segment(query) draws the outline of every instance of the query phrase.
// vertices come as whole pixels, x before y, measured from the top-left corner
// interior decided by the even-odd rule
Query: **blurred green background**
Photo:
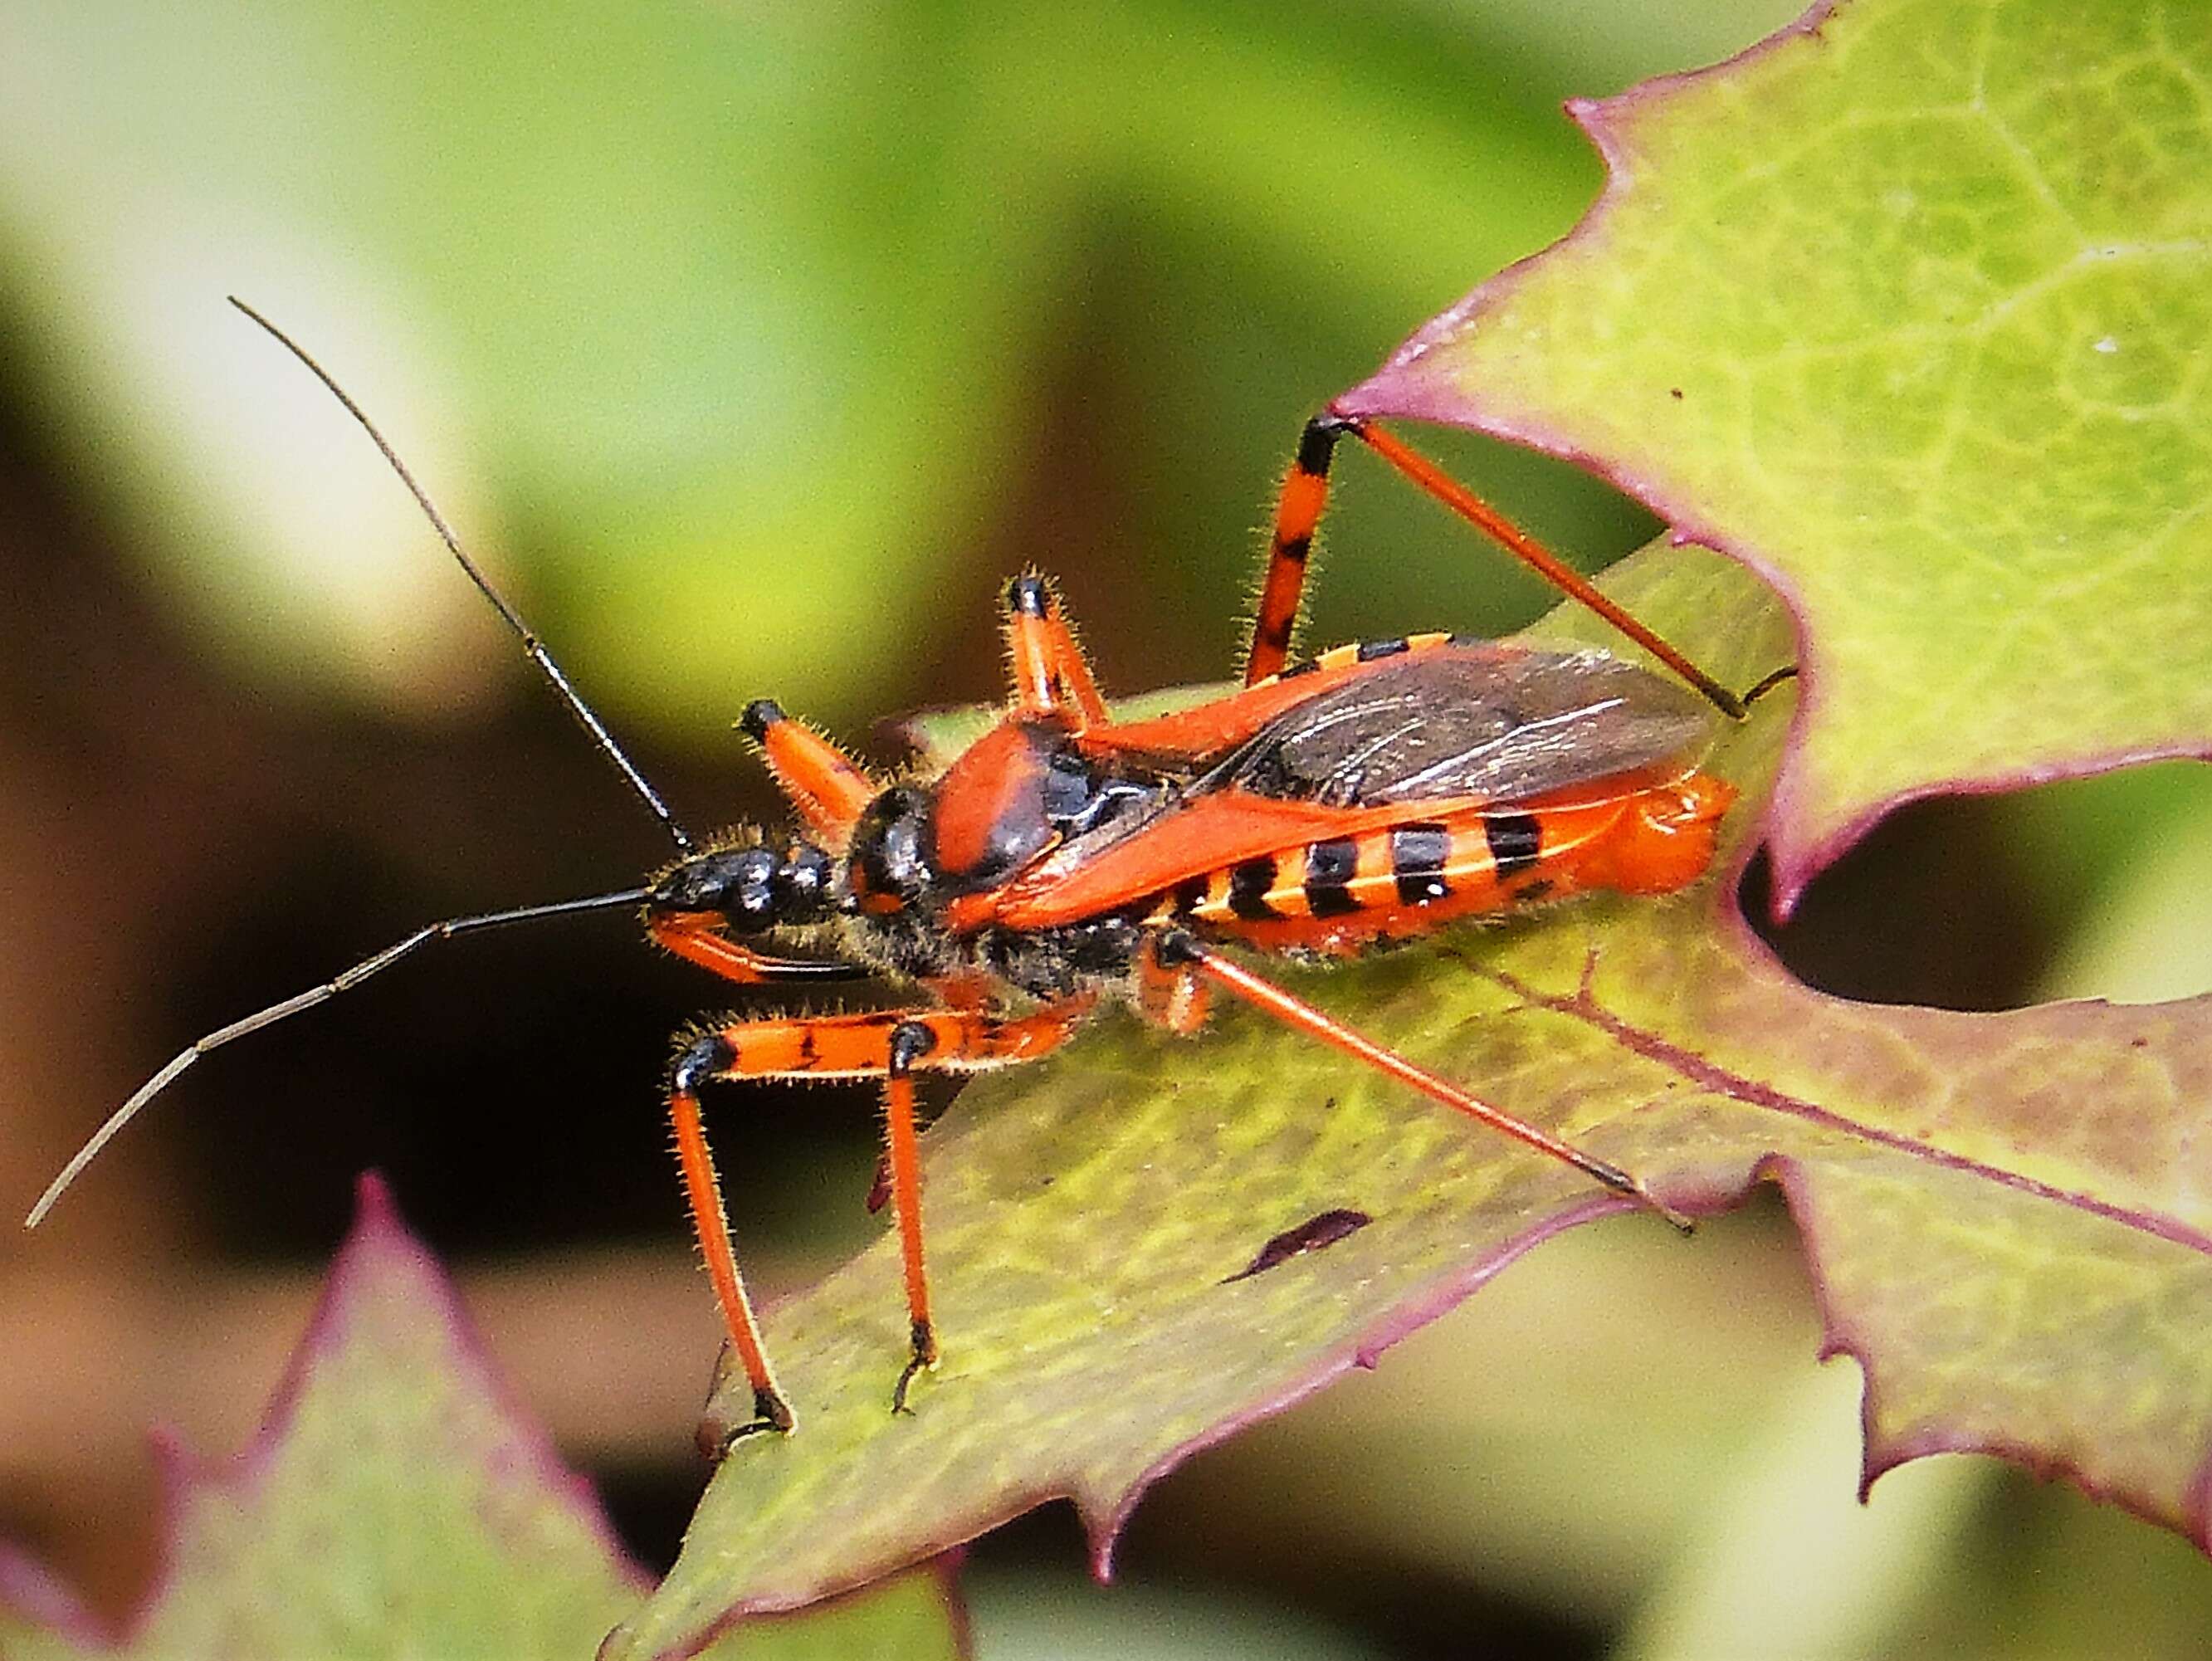
[[[359,435],[301,370],[222,302],[238,292],[296,334],[362,399],[684,817],[698,828],[776,811],[729,721],[764,693],[890,762],[881,716],[1000,695],[994,597],[1028,563],[1059,575],[1110,691],[1216,678],[1231,666],[1273,482],[1304,417],[1480,277],[1564,233],[1601,182],[1559,101],[1726,56],[1790,16],[1786,3],[1118,0],[1115,3],[193,4],[9,0],[0,30],[0,1199],[22,1206],[97,1118],[185,1042],[440,916],[627,885],[667,851],[544,694]],[[983,1542],[969,1573],[981,1656],[1253,1656],[2078,1654],[2122,1631],[2133,1653],[2199,1654],[2212,1591],[2185,1545],[1982,1460],[1924,1463],[1854,1505],[1856,1369],[1813,1365],[1819,1327],[1785,1219],[1759,1207],[1666,1253],[1592,1229],[1551,1245],[1361,1379],[1185,1467],[1139,1511],[1115,1592],[1090,1588],[1073,1518],[1057,1506]],[[714,1341],[711,1302],[690,1265],[655,1095],[669,1030],[726,995],[605,919],[457,946],[208,1064],[147,1119],[38,1236],[0,1243],[0,1524],[120,1611],[152,1573],[149,1421],[216,1451],[247,1434],[367,1164],[463,1273],[495,1351],[648,1560],[666,1558],[701,1476],[687,1450]],[[1778,944],[1802,973],[1850,995],[1995,1007],[2059,991],[2171,996],[2212,984],[2212,799],[2198,768],[1905,812],[1817,888]],[[1535,587],[1356,455],[1343,467],[1315,636],[1516,627],[1545,604]],[[845,1092],[729,1095],[715,1109],[742,1236],[775,1286],[866,1238],[872,1104]],[[1540,532],[1593,565],[1650,535],[1650,520],[1570,469],[1453,434],[1435,447]]]

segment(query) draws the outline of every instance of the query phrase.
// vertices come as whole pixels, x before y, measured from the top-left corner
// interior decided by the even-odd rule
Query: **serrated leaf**
[[[2194,644],[2212,636],[2212,380],[2203,373],[2212,304],[2212,13],[2185,4],[2079,7],[2064,0],[1851,0],[1723,66],[1573,108],[1608,163],[1608,188],[1579,229],[1552,250],[1485,284],[1420,332],[1340,408],[1462,423],[1589,461],[1692,537],[1773,574],[1803,624],[1804,736],[1778,782],[1772,833],[1778,892],[1785,902],[1841,847],[1898,801],[1944,789],[1990,788],[2212,748],[2212,687]]]
[[[678,1653],[732,1609],[781,1608],[883,1573],[1058,1494],[1075,1498],[1104,1567],[1116,1530],[1146,1484],[1190,1453],[1364,1364],[1552,1232],[1623,1208],[1564,1171],[1252,1015],[1231,1009],[1187,1043],[1111,1017],[1054,1060],[972,1086],[927,1144],[926,1213],[945,1363],[917,1387],[910,1418],[887,1410],[906,1339],[897,1250],[890,1238],[768,1317],[768,1335],[800,1430],[742,1441],[713,1480],[672,1574],[610,1650],[617,1656]],[[1285,974],[1324,1006],[1521,1115],[1564,1130],[1694,1211],[1724,1208],[1764,1176],[1779,1180],[1803,1226],[1824,1295],[1831,1350],[1855,1354],[1868,1370],[1869,1473],[1938,1447],[1998,1450],[2202,1537],[2196,1484],[2212,1431],[2212,1370],[2200,1339],[2212,1312],[2211,1000],[2123,1011],[2087,1003],[1990,1017],[1855,1006],[1807,990],[1780,970],[1735,914],[1732,885],[1721,875],[1667,901],[1594,899],[1325,973]],[[1735,684],[1787,658],[1788,621],[1765,590],[1720,557],[1688,549],[1650,551],[1615,569],[1612,590]],[[1784,692],[1726,741],[1714,764],[1748,792],[1730,826],[1739,859],[1788,718]],[[1269,1238],[1322,1213],[1347,1208],[1372,1220],[1329,1246],[1234,1281]],[[1562,616],[1545,633],[1597,640],[1595,626]],[[1697,1250],[1640,1216],[1654,1250]]]
[[[162,1440],[170,1525],[161,1583],[125,1635],[112,1643],[31,1564],[0,1555],[0,1651],[15,1661],[46,1657],[204,1658],[550,1657],[589,1655],[650,1579],[622,1555],[586,1481],[564,1468],[544,1433],[505,1397],[437,1262],[403,1226],[380,1183],[364,1180],[358,1219],[258,1439],[238,1457],[207,1466]],[[733,1661],[865,1655],[928,1661],[961,1654],[960,1619],[948,1581],[921,1572],[807,1616],[750,1624],[716,1642],[710,1653]]]

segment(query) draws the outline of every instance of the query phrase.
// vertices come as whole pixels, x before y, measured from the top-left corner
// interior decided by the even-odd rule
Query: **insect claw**
[[[892,1411],[895,1415],[911,1415],[912,1410],[906,1403],[911,1384],[923,1372],[934,1372],[938,1367],[939,1357],[932,1324],[925,1320],[917,1320],[911,1324],[912,1350],[910,1357],[895,1387],[892,1400]]]
[[[1800,672],[1799,666],[1793,663],[1775,670],[1765,676],[1741,695],[1740,702],[1747,709],[1781,684],[1797,678]]]
[[[720,1463],[741,1439],[761,1433],[790,1433],[796,1426],[795,1414],[775,1390],[757,1388],[754,1392],[754,1418],[731,1429],[726,1421],[709,1415],[698,1427],[697,1439],[701,1452],[712,1462]]]
[[[1629,1172],[1602,1160],[1586,1159],[1575,1161],[1584,1172],[1610,1189],[1634,1201],[1653,1212],[1685,1236],[1695,1233],[1696,1220],[1665,1203]]]

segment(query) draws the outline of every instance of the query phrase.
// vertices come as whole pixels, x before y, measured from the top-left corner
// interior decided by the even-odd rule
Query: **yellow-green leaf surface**
[[[0,1652],[14,1661],[68,1657],[289,1661],[314,1658],[587,1657],[650,1581],[617,1547],[586,1483],[563,1468],[543,1433],[516,1411],[493,1376],[439,1266],[398,1221],[379,1184],[364,1182],[361,1215],[258,1439],[240,1457],[205,1469],[165,1441],[170,1532],[161,1585],[125,1635],[110,1640],[27,1561],[0,1554]],[[959,1615],[945,1577],[925,1570],[809,1615],[745,1624],[711,1646],[718,1661],[807,1661],[863,1655],[893,1661],[935,1661],[963,1653]]]
[[[890,1238],[768,1317],[768,1335],[800,1428],[741,1440],[711,1484],[673,1573],[609,1652],[624,1657],[680,1653],[735,1608],[780,1608],[868,1579],[1054,1494],[1073,1495],[1101,1555],[1145,1484],[1194,1450],[1364,1364],[1551,1232],[1625,1208],[1565,1171],[1247,1012],[1228,1009],[1200,1038],[1179,1041],[1112,1016],[1053,1060],[973,1086],[927,1141],[925,1200],[945,1364],[917,1384],[909,1417],[888,1411],[906,1340],[898,1255]],[[1868,1371],[1869,1472],[1931,1449],[1997,1449],[2201,1536],[2196,1495],[2212,1429],[2212,1001],[2122,1010],[2087,1003],[1987,1016],[1848,1005],[1794,983],[1745,929],[1719,875],[1668,900],[1596,899],[1294,980],[1299,989],[1426,1064],[1631,1168],[1692,1212],[1726,1207],[1763,1176],[1780,1182],[1808,1237],[1834,1347]],[[1617,567],[1613,588],[1740,685],[1788,655],[1786,615],[1741,569],[1702,550],[1663,549]],[[1724,740],[1712,764],[1747,791],[1730,824],[1741,858],[1790,717],[1785,691]],[[1372,1220],[1329,1245],[1239,1279],[1267,1240],[1326,1212],[1350,1210]],[[1698,1251],[1648,1214],[1613,1218],[1656,1251]],[[741,1389],[716,1405],[735,1420],[750,1411]],[[1571,618],[1547,632],[1601,637]]]
[[[1340,408],[1468,424],[1589,461],[1695,538],[1751,563],[1788,593],[1802,630],[1804,732],[1778,784],[1772,843],[1784,901],[1842,845],[1897,801],[1950,788],[1982,789],[2212,748],[2212,679],[2203,672],[2212,620],[2212,12],[2195,3],[2079,5],[2069,0],[1850,0],[1724,65],[1574,109],[1607,161],[1609,186],[1583,225],[1559,246],[1484,285],[1425,328]]]

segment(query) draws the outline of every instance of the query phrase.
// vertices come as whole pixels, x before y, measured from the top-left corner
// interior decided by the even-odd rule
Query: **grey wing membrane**
[[[1283,713],[1193,782],[1190,793],[1219,788],[1353,807],[1472,795],[1506,804],[1606,779],[1695,764],[1712,740],[1717,719],[1709,706],[1686,688],[1600,650],[1555,651],[1456,640],[1449,645],[1378,661],[1366,672]]]

